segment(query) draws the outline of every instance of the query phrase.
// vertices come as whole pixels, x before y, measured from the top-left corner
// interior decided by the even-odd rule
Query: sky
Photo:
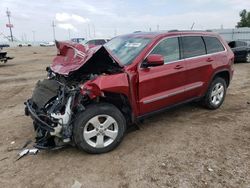
[[[239,12],[243,9],[250,9],[250,0],[136,0],[45,0],[0,0],[0,34],[9,35],[9,31],[6,27],[7,20],[6,11],[7,7],[11,12],[11,21],[14,25],[13,32],[14,36],[19,40],[36,41],[52,41],[53,37],[52,20],[55,24],[56,40],[67,40],[74,37],[83,37],[88,39],[93,38],[111,38],[117,35],[129,33],[136,31],[154,31],[158,29],[162,30],[183,29],[190,29],[194,22],[194,29],[201,30],[222,28],[234,28],[239,19]]]

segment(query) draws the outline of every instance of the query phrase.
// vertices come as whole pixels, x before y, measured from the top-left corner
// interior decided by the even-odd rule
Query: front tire
[[[126,128],[126,123],[125,119],[123,115],[114,105],[106,103],[100,103],[98,104],[93,104],[87,107],[85,111],[78,115],[74,124],[73,130],[73,134],[74,140],[79,149],[81,149],[89,153],[98,154],[108,152],[112,150],[119,145],[123,138]]]
[[[203,100],[203,103],[205,107],[209,109],[214,110],[220,107],[224,101],[226,93],[226,91],[227,87],[226,82],[223,78],[219,77],[216,77],[212,82],[210,85],[208,90]]]

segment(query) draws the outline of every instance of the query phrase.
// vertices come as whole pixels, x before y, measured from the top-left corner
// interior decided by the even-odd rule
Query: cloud
[[[63,13],[56,13],[56,21],[60,22],[64,22],[73,21],[80,23],[85,23],[91,21],[87,18],[85,18],[81,16],[75,14]]]
[[[91,21],[87,18],[84,18],[78,15],[74,14],[72,14],[71,18],[73,18],[71,19],[81,23],[85,23]]]
[[[60,23],[59,22],[58,27],[66,30],[71,30],[77,32],[78,30],[76,27],[69,23]]]

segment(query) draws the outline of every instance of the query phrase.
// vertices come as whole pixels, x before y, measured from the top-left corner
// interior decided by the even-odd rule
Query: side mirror
[[[150,54],[146,59],[144,63],[143,61],[142,67],[146,68],[149,67],[159,66],[164,64],[164,57],[162,55],[158,54]]]

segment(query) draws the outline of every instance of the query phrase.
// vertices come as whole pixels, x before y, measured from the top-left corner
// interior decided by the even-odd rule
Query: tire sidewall
[[[247,56],[250,56],[250,52],[247,52],[246,57],[246,63],[250,63],[250,61],[247,60]]]
[[[211,109],[216,109],[220,107],[223,103],[226,95],[226,92],[227,88],[226,83],[224,79],[220,77],[216,77],[218,78],[215,78],[212,82],[210,86],[207,94],[206,99],[207,106]],[[218,105],[213,104],[212,101],[212,97],[211,99],[212,92],[214,88],[214,87],[217,83],[221,83],[223,85],[224,89],[224,94],[222,99]]]
[[[124,117],[120,111],[113,105],[106,103],[101,103],[99,104],[94,104],[87,107],[85,111],[78,115],[74,124],[73,131],[73,135],[75,143],[78,147],[78,148],[83,150],[89,153],[96,153],[94,154],[104,153],[112,150],[119,145],[119,144],[122,140],[125,132],[126,126],[126,122]],[[102,114],[108,115],[112,117],[116,120],[118,127],[118,134],[116,138],[111,144],[106,147],[102,148],[95,148],[89,145],[85,140],[83,134],[84,128],[87,124],[88,121],[95,116]]]

